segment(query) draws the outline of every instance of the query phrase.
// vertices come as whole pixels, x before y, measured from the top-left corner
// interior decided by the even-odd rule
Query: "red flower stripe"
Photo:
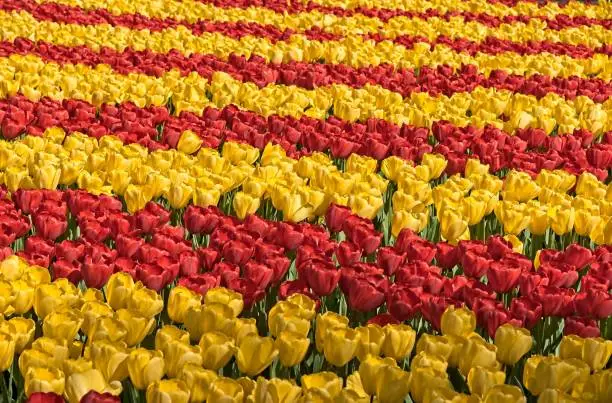
[[[493,172],[506,168],[518,169],[535,174],[542,169],[563,169],[577,174],[588,170],[604,181],[612,164],[612,133],[607,133],[600,144],[594,144],[592,134],[585,130],[577,130],[573,135],[548,136],[541,130],[519,130],[514,137],[494,127],[479,129],[473,127],[459,128],[447,122],[435,122],[432,131],[407,125],[400,127],[383,120],[370,119],[364,123],[348,123],[332,116],[324,121],[306,117],[299,118],[272,116],[268,118],[230,106],[223,109],[207,108],[201,117],[184,111],[179,117],[170,116],[165,107],[139,108],[130,103],[115,106],[105,105],[98,112],[95,106],[82,101],[67,100],[62,103],[47,98],[35,103],[17,95],[0,102],[0,129],[4,138],[11,139],[25,133],[40,136],[46,128],[60,126],[70,133],[79,131],[98,138],[107,134],[115,134],[125,143],[138,143],[151,149],[175,147],[183,131],[191,130],[201,136],[205,146],[216,148],[224,141],[246,142],[262,150],[269,141],[279,144],[294,158],[316,151],[328,151],[336,158],[346,158],[352,153],[367,155],[380,160],[392,155],[418,162],[424,153],[435,152],[444,155],[448,161],[447,174],[463,172],[468,158],[478,158],[490,165]],[[436,141],[435,147],[428,143],[432,134]]]
[[[434,96],[441,94],[449,96],[457,92],[470,92],[478,86],[508,90],[540,98],[552,92],[571,100],[578,96],[586,96],[601,104],[612,96],[612,83],[596,78],[585,79],[577,77],[563,78],[536,74],[527,77],[515,74],[509,74],[503,70],[495,70],[487,78],[474,66],[466,66],[455,73],[451,67],[440,66],[436,69],[425,67],[419,69],[418,74],[412,69],[397,70],[391,65],[363,68],[354,68],[347,65],[295,62],[279,64],[267,63],[263,58],[256,56],[247,59],[243,56],[233,55],[226,61],[212,54],[193,54],[188,57],[178,52],[166,54],[147,51],[136,51],[129,48],[121,52],[107,48],[97,52],[86,46],[67,47],[43,42],[34,42],[20,37],[13,42],[0,42],[0,56],[9,56],[14,53],[37,55],[50,62],[95,65],[104,63],[123,74],[135,72],[158,76],[172,69],[178,69],[185,75],[193,71],[209,79],[215,71],[224,71],[239,80],[253,82],[262,87],[271,84],[295,85],[307,89],[333,84],[343,84],[358,88],[368,84],[376,84],[407,97],[413,92],[427,92]]]
[[[585,17],[581,16],[574,17],[562,14],[551,18],[540,16],[535,17],[526,15],[515,16],[511,15],[501,17],[485,13],[451,10],[444,12],[435,9],[431,9],[419,12],[395,9],[381,8],[358,7],[353,9],[346,9],[339,7],[324,6],[313,2],[304,2],[296,0],[200,0],[200,2],[222,8],[235,8],[264,7],[279,13],[297,14],[298,13],[316,11],[341,17],[349,17],[359,14],[372,18],[377,18],[384,22],[396,17],[418,18],[426,20],[433,17],[448,19],[458,16],[463,17],[467,22],[474,21],[493,27],[497,27],[502,24],[511,24],[517,22],[529,23],[531,19],[538,19],[546,22],[548,28],[558,30],[572,27],[596,25],[601,25],[608,29],[612,29],[612,20]]]
[[[192,30],[196,36],[205,32],[218,32],[229,37],[237,39],[247,36],[265,37],[273,42],[287,40],[296,32],[290,29],[281,30],[271,25],[264,25],[256,23],[202,21],[192,24],[170,19],[149,18],[138,14],[127,14],[115,15],[104,9],[90,11],[75,7],[53,3],[47,3],[39,4],[31,0],[15,3],[10,0],[0,0],[0,8],[7,11],[24,10],[30,13],[37,19],[69,24],[82,24],[86,25],[103,24],[126,27],[132,29],[148,29],[152,31],[157,31],[182,25]],[[535,41],[525,44],[488,37],[484,42],[474,42],[466,38],[456,39],[441,36],[432,41],[420,36],[409,36],[405,35],[391,40],[396,43],[411,49],[415,43],[428,43],[433,47],[437,44],[443,44],[451,47],[454,51],[472,54],[478,53],[497,54],[503,52],[512,52],[522,54],[537,54],[544,52],[556,55],[564,55],[576,58],[588,58],[597,53],[612,55],[612,44],[593,49],[583,45],[574,45],[544,41]],[[310,39],[324,41],[340,39],[342,36],[327,33],[317,28],[313,28],[302,33]],[[379,34],[367,35],[367,38],[377,41],[390,40]]]

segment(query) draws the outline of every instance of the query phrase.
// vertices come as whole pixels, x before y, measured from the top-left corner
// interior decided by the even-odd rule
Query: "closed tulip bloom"
[[[175,378],[180,372],[185,365],[190,364],[202,365],[202,357],[200,349],[198,346],[192,346],[183,342],[174,340],[169,342],[164,353],[166,372],[169,378]]]
[[[83,322],[81,326],[81,329],[85,335],[89,336],[94,328],[96,321],[103,317],[113,318],[114,312],[110,305],[103,302],[97,301],[89,301],[84,303],[80,310],[83,316]]]
[[[210,304],[205,304],[202,308],[200,316],[202,321],[202,328],[203,332],[218,331],[228,334],[232,334],[234,317],[233,314],[233,310],[227,305],[216,303],[212,303]],[[185,323],[188,324],[189,320]]]
[[[336,328],[328,330],[324,340],[324,355],[326,360],[333,365],[339,367],[343,366],[349,362],[355,355],[359,341],[360,334],[356,330],[348,328]]]
[[[244,401],[245,392],[241,384],[235,380],[227,378],[219,378],[212,382],[206,402],[209,403],[240,403]]]
[[[241,342],[236,353],[236,360],[239,370],[243,373],[251,377],[257,375],[267,368],[277,357],[279,353],[275,346],[274,340],[270,337],[261,337],[257,335],[247,335]]]
[[[122,342],[113,342],[106,340],[100,340],[91,344],[91,358],[96,369],[100,370],[108,382],[117,381],[122,381],[129,376],[127,361],[129,354],[126,344]]]
[[[36,339],[32,342],[31,350],[36,350],[44,353],[51,357],[51,359],[47,361],[45,366],[53,365],[55,367],[60,368],[65,359],[69,358],[69,349],[65,340],[60,340],[48,338],[43,336]],[[21,362],[21,356],[20,358],[20,364]],[[23,371],[24,374],[27,371]]]
[[[43,319],[51,312],[55,311],[60,307],[65,306],[67,302],[60,288],[54,283],[50,284],[45,284],[40,286],[35,289],[33,306],[36,314],[39,318]],[[6,294],[3,282],[0,282],[0,305],[3,301],[3,295],[6,302]],[[0,309],[2,309],[1,305]]]
[[[360,361],[364,360],[369,355],[379,356],[385,337],[385,333],[380,326],[374,324],[370,324],[366,326],[361,326],[355,329],[359,334],[359,340],[355,354]]]
[[[186,288],[181,286],[176,286],[170,292],[167,307],[168,311],[168,315],[172,321],[182,324],[184,321],[187,311],[190,307],[201,306],[201,296]]]
[[[252,395],[254,403],[288,403],[297,401],[303,390],[293,382],[276,378],[268,380],[262,377],[258,377],[254,391]]]
[[[295,293],[287,297],[286,301],[292,304],[294,304],[300,307],[300,312],[299,316],[309,320],[311,320],[315,318],[317,307],[317,303],[311,298],[303,294],[299,293]]]
[[[244,192],[239,192],[235,194],[232,204],[237,217],[242,220],[247,216],[255,213],[260,207],[261,199],[253,196]]]
[[[440,235],[451,244],[456,244],[460,237],[465,233],[468,228],[468,222],[459,213],[454,211],[449,208],[444,208],[443,210],[439,211],[438,216],[440,223]]]
[[[497,360],[506,365],[514,365],[526,354],[531,350],[533,343],[532,337],[529,331],[524,328],[519,328],[509,324],[504,324],[496,330],[494,343],[497,348]]]
[[[139,283],[135,285],[135,286],[128,301],[126,308],[137,312],[146,317],[151,318],[160,313],[163,309],[164,303],[160,295],[152,289],[148,289]]]
[[[220,332],[206,332],[202,337],[199,343],[199,346],[201,350],[203,366],[208,369],[214,370],[218,370],[226,365],[232,357],[235,351],[235,346],[232,338]]]
[[[188,364],[183,367],[178,376],[178,378],[184,382],[190,392],[190,402],[194,403],[198,403],[206,401],[208,397],[211,385],[220,376],[214,371],[203,368],[201,366],[193,364]]]
[[[13,362],[15,351],[15,340],[13,335],[7,334],[0,331],[0,372],[6,371],[9,367],[10,368]]]
[[[149,350],[142,348],[138,348],[131,351],[127,360],[127,365],[129,376],[135,388],[140,390],[144,390],[151,384],[162,379],[165,373],[165,364],[162,352],[157,350]]]
[[[530,217],[527,211],[519,204],[505,200],[497,205],[495,209],[495,216],[500,220],[503,225],[505,233],[516,235],[520,234],[529,225]]]
[[[417,354],[411,361],[410,366],[411,370],[414,371],[420,368],[430,368],[439,373],[442,374],[446,373],[448,364],[448,362],[444,360],[439,356],[430,354],[424,351]]]
[[[181,209],[185,207],[191,200],[193,193],[193,188],[185,183],[178,182],[180,183],[172,183],[169,190],[166,195],[166,197],[170,205],[174,209]]]
[[[69,403],[79,403],[84,396],[91,391],[102,393],[109,393],[114,396],[120,396],[122,389],[121,382],[117,381],[111,382],[107,382],[101,372],[96,369],[91,369],[84,372],[71,374],[66,380],[66,387],[65,396]]]
[[[547,357],[541,360],[533,372],[533,375],[528,383],[524,383],[533,395],[538,395],[548,388],[558,389],[564,392],[569,392],[574,385],[585,383],[588,378],[590,373],[590,367],[579,359],[572,359],[562,360],[555,357]]]
[[[504,384],[506,376],[503,371],[489,369],[477,366],[470,370],[467,377],[467,381],[470,391],[473,395],[484,396],[489,389],[494,386]]]
[[[49,313],[43,321],[43,334],[45,336],[62,340],[70,340],[74,339],[83,323],[83,316],[79,310],[68,308]]]
[[[399,210],[393,212],[392,225],[391,231],[393,236],[397,238],[403,229],[408,228],[417,234],[427,227],[429,220],[429,211],[417,211]]]
[[[293,314],[290,312],[285,313],[279,313],[275,315],[268,315],[268,324],[270,332],[273,337],[277,337],[283,331],[290,331],[299,334],[306,338],[310,330],[310,321]]]
[[[126,308],[132,293],[135,287],[134,281],[130,275],[122,272],[119,272],[112,275],[109,279],[106,286],[106,296],[108,304],[115,310]]]
[[[447,360],[450,355],[452,351],[453,346],[449,343],[449,339],[445,336],[438,336],[425,333],[419,339],[416,346],[416,350],[417,354],[421,352],[425,352],[432,355],[437,355]]]
[[[90,361],[82,357],[76,359],[68,359],[63,362],[62,369],[65,375],[67,380],[72,374],[85,372],[93,368],[93,363]]]
[[[526,402],[526,399],[519,387],[511,385],[495,385],[489,389],[483,398],[482,403],[522,403]]]
[[[331,311],[328,311],[324,313],[317,315],[316,320],[316,326],[315,337],[316,347],[319,352],[323,352],[324,345],[324,341],[328,330],[336,328],[347,328],[349,321],[348,317],[341,315],[335,313]]]
[[[413,400],[417,403],[423,402],[427,390],[430,389],[440,388],[445,389],[453,389],[452,385],[446,374],[442,375],[429,368],[421,368],[411,372],[410,389],[410,393]]]
[[[122,340],[126,337],[128,330],[121,321],[112,317],[104,317],[97,319],[89,335],[88,341],[94,342],[100,340],[118,341]]]
[[[30,367],[25,374],[24,379],[24,385],[25,393],[28,397],[32,394],[38,392],[51,392],[60,395],[64,394],[65,382],[65,378],[63,372],[57,368],[37,367]]]
[[[240,343],[244,337],[250,334],[258,334],[256,319],[252,318],[236,318],[233,323],[233,326],[231,334],[233,337],[236,345],[240,344]]]
[[[446,309],[441,318],[441,326],[442,334],[447,335],[452,335],[462,337],[466,336],[475,330],[476,326],[476,316],[472,311],[464,307],[457,308],[453,305],[449,305]]]
[[[155,339],[155,349],[162,351],[163,354],[166,355],[168,350],[168,346],[171,342],[176,341],[186,344],[189,344],[189,333],[174,326],[170,325],[165,325],[160,329],[156,332]]]
[[[363,389],[367,394],[372,395],[376,393],[377,386],[380,381],[380,374],[385,367],[390,366],[398,367],[396,361],[392,358],[382,358],[374,356],[369,356],[360,362],[358,372]]]
[[[22,315],[28,312],[32,309],[34,301],[34,294],[35,288],[33,287],[24,280],[16,280],[12,281],[12,285],[13,293],[15,298],[11,305],[14,309],[16,314]]]
[[[563,235],[571,231],[574,227],[575,213],[575,209],[555,205],[548,210],[548,216],[550,220],[550,225],[553,231],[558,235]]]
[[[183,381],[176,379],[165,379],[153,383],[149,385],[146,391],[146,401],[149,403],[166,403],[170,402],[175,403],[189,403],[190,393],[186,385]]]
[[[126,188],[123,196],[129,213],[133,214],[143,209],[153,196],[147,188],[146,186],[142,186],[130,184]]]
[[[559,345],[559,357],[563,359],[567,359],[571,358],[582,359],[582,354],[583,348],[586,339],[576,335],[567,335],[563,337]]]
[[[304,359],[310,345],[310,339],[299,334],[289,331],[282,331],[278,336],[275,342],[276,349],[279,351],[279,360],[284,367],[292,367],[301,363]]]
[[[304,393],[313,390],[317,390],[323,392],[323,396],[332,399],[339,395],[343,386],[343,380],[335,374],[331,372],[320,372],[312,374],[301,376],[301,382]]]
[[[20,317],[12,317],[8,322],[12,327],[13,333],[10,333],[14,339],[15,345],[15,354],[20,354],[25,348],[29,347],[32,342],[34,338],[34,334],[36,329],[36,324],[32,319]]]
[[[140,344],[145,337],[152,331],[155,324],[155,319],[143,316],[139,313],[133,310],[127,309],[121,309],[116,312],[117,319],[124,325],[127,330],[127,333],[123,341],[130,347]]]
[[[411,376],[409,372],[407,372],[396,366],[383,366],[379,375],[379,380],[377,383],[376,394],[378,401],[387,403],[404,401],[405,397],[409,393]]]
[[[215,303],[217,303],[228,306],[232,310],[234,318],[238,317],[242,311],[244,307],[244,303],[243,298],[241,294],[232,290],[222,287],[218,287],[209,290],[206,294],[204,298],[204,304],[209,305]]]
[[[381,349],[382,354],[386,357],[390,357],[398,361],[400,361],[411,354],[416,340],[416,333],[410,326],[402,324],[388,324],[383,327],[383,329],[385,336]]]
[[[197,152],[200,148],[203,142],[201,138],[191,130],[185,130],[181,135],[178,140],[177,149],[181,152],[187,154],[193,154]]]
[[[585,338],[582,350],[582,360],[590,366],[593,371],[597,371],[603,369],[608,363],[612,354],[612,340],[605,340],[601,338]]]
[[[604,370],[595,373],[588,378],[582,389],[582,398],[588,401],[594,401],[598,403],[602,403],[610,401],[612,398],[612,371],[608,370]]]
[[[486,368],[497,369],[500,367],[496,357],[497,352],[497,348],[495,345],[484,342],[474,338],[470,338],[464,346],[459,361],[459,369],[462,374],[467,375],[470,369],[476,366],[481,366]]]
[[[512,171],[505,178],[502,194],[504,200],[523,202],[528,201],[537,197],[541,190],[540,186],[534,181],[531,178],[526,172]]]

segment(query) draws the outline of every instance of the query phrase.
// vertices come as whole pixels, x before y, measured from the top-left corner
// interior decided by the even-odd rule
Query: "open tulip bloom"
[[[0,402],[274,403],[307,402],[612,402],[612,187],[609,176],[612,165],[612,6],[608,2],[504,0],[402,2],[377,0],[245,1],[172,0],[166,1],[0,0],[0,374]]]

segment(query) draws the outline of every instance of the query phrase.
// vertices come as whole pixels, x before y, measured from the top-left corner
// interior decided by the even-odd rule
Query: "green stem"
[[[8,389],[7,387],[6,380],[4,372],[2,374],[2,382],[0,382],[0,386],[4,402],[11,402],[12,400],[13,399],[9,399]]]

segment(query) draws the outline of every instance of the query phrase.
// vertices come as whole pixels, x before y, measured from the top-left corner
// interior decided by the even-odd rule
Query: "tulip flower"
[[[339,315],[331,311],[329,311],[322,314],[318,314],[316,318],[316,326],[315,339],[317,350],[322,353],[324,349],[324,343],[328,331],[337,328],[346,328],[349,323],[349,319],[345,316]]]
[[[569,392],[573,385],[584,383],[588,378],[590,371],[589,366],[580,360],[572,359],[562,360],[556,357],[546,357],[538,362],[537,358],[531,357],[527,361],[523,375],[524,384],[532,394],[538,395],[548,388],[558,389],[564,392]],[[530,360],[535,359],[537,364],[534,369],[528,370],[527,367]],[[531,364],[532,369],[534,364]]]
[[[200,348],[197,346],[192,346],[181,341],[176,340],[172,340],[166,345],[164,355],[166,372],[169,378],[175,378],[180,372],[185,365],[190,364],[202,365],[202,357]]]
[[[417,354],[421,352],[427,352],[428,354],[437,355],[444,358],[444,359],[448,359],[452,351],[453,347],[449,342],[449,339],[445,336],[436,336],[425,333],[419,339],[416,346],[416,350]]]
[[[117,318],[124,326],[127,330],[127,333],[124,339],[123,339],[126,343],[130,347],[141,343],[144,339],[152,330],[155,323],[154,318],[148,318],[133,310],[127,309],[121,309],[116,312]]]
[[[14,333],[11,333],[15,342],[15,353],[19,354],[33,342],[36,328],[35,323],[32,319],[28,319],[20,317],[14,317],[5,323],[9,323],[14,329]]]
[[[310,345],[310,340],[302,335],[289,331],[285,330],[280,333],[275,341],[275,346],[279,353],[279,360],[284,367],[292,367],[301,363],[304,359]]]
[[[185,287],[178,286],[173,288],[170,292],[167,309],[168,309],[168,314],[171,320],[178,323],[183,323],[187,311],[190,307],[201,306],[201,297]]]
[[[28,397],[34,393],[41,392],[51,392],[60,395],[64,394],[65,382],[65,378],[63,372],[57,368],[35,367],[30,367],[25,374],[24,379],[24,385],[25,393]]]
[[[235,380],[227,378],[219,378],[211,383],[207,400],[205,401],[212,403],[218,403],[225,402],[238,403],[243,402],[245,393],[243,388],[239,382]]]
[[[305,375],[301,377],[301,382],[304,392],[308,392],[314,390],[322,391],[322,395],[329,399],[332,399],[340,394],[344,382],[336,374],[329,372],[320,372],[313,374]]]
[[[505,372],[476,366],[471,369],[470,370],[467,377],[467,381],[470,391],[473,395],[484,396],[490,388],[496,385],[503,385],[506,377]]]
[[[142,348],[138,348],[131,351],[127,359],[127,367],[130,379],[136,389],[144,390],[151,384],[161,379],[165,373],[165,365],[162,352],[158,350],[153,351]]]
[[[441,322],[441,330],[444,335],[452,335],[462,337],[467,335],[474,331],[476,327],[476,317],[474,313],[468,309],[464,308],[457,308],[453,305],[449,305],[442,315]]]
[[[26,403],[65,403],[64,399],[59,395],[52,392],[35,392],[30,395]]]
[[[483,396],[483,402],[489,403],[498,402],[508,403],[513,402],[519,402],[524,403],[527,401],[520,388],[516,386],[510,385],[495,385],[488,389],[487,393]]]
[[[83,396],[80,403],[117,403],[121,401],[119,397],[120,396],[116,396],[109,392],[101,393],[92,390]]]
[[[510,324],[505,324],[497,328],[495,335],[495,345],[497,348],[497,360],[506,365],[514,365],[526,354],[530,351],[533,343],[533,340],[531,335],[527,329],[514,327]]]
[[[204,298],[204,304],[209,305],[215,303],[219,303],[227,306],[231,308],[233,312],[233,317],[238,317],[242,311],[244,307],[243,297],[238,293],[226,288],[220,287],[211,289],[207,292]]]
[[[189,333],[174,326],[167,325],[157,330],[155,337],[155,349],[161,351],[164,355],[167,355],[168,349],[169,344],[176,341],[185,344],[189,344]]]
[[[474,338],[470,338],[464,346],[459,359],[459,369],[461,373],[466,375],[469,373],[470,369],[476,366],[481,366],[485,368],[496,369],[500,367],[496,357],[497,355],[497,348],[495,345],[484,342]]]
[[[236,360],[239,370],[243,373],[249,376],[254,376],[260,373],[268,367],[276,358],[279,353],[275,346],[273,338],[267,337],[261,337],[253,334],[245,337],[238,346],[236,354]]]
[[[233,339],[223,333],[217,332],[208,332],[203,334],[199,344],[202,356],[202,363],[205,368],[217,371],[218,370],[226,365],[232,357],[235,351],[235,347]]]
[[[187,386],[183,381],[175,379],[165,379],[163,380],[157,381],[149,385],[146,391],[146,398],[147,402],[156,403],[170,402],[183,403],[189,403],[190,393],[187,388]]]
[[[125,273],[118,272],[112,275],[109,279],[106,286],[106,290],[107,302],[113,309],[117,310],[123,308],[127,308],[128,302],[134,289],[134,282],[131,276]]]
[[[83,316],[79,310],[69,309],[63,309],[53,312],[46,316],[43,322],[43,335],[48,337],[55,338],[62,340],[73,340],[84,322]]]
[[[396,366],[384,366],[381,370],[377,384],[376,391],[376,396],[380,402],[395,402],[404,400],[410,389],[411,377],[410,373],[407,372]]]
[[[355,356],[361,335],[355,330],[348,328],[340,328],[329,329],[324,337],[324,345],[323,350],[326,361],[338,367],[341,367],[345,365]]]
[[[113,342],[105,340],[100,340],[91,344],[91,358],[94,364],[95,368],[99,369],[108,382],[117,381],[121,381],[129,376],[127,364],[128,363],[129,351],[125,343],[119,342]]]
[[[441,357],[436,355],[432,355],[424,351],[422,351],[415,356],[411,361],[410,366],[411,370],[414,371],[420,368],[430,368],[439,373],[442,374],[446,373],[447,367],[449,363],[441,358]]]
[[[411,398],[416,402],[423,402],[428,389],[442,388],[443,389],[453,389],[449,379],[448,379],[447,375],[443,376],[430,368],[421,368],[411,372],[410,389]]]
[[[590,366],[593,371],[597,371],[603,369],[607,364],[612,354],[612,341],[599,338],[586,338],[582,347],[581,359]]]
[[[300,397],[302,390],[300,387],[289,381],[276,378],[275,379],[267,380],[262,377],[258,377],[256,385],[254,389],[253,396],[254,402],[258,403],[265,402],[270,402],[277,403],[289,401],[295,401]]]
[[[366,326],[361,326],[355,329],[359,335],[357,348],[355,354],[360,361],[364,360],[369,355],[379,356],[385,337],[385,333],[381,326],[370,324]]]

